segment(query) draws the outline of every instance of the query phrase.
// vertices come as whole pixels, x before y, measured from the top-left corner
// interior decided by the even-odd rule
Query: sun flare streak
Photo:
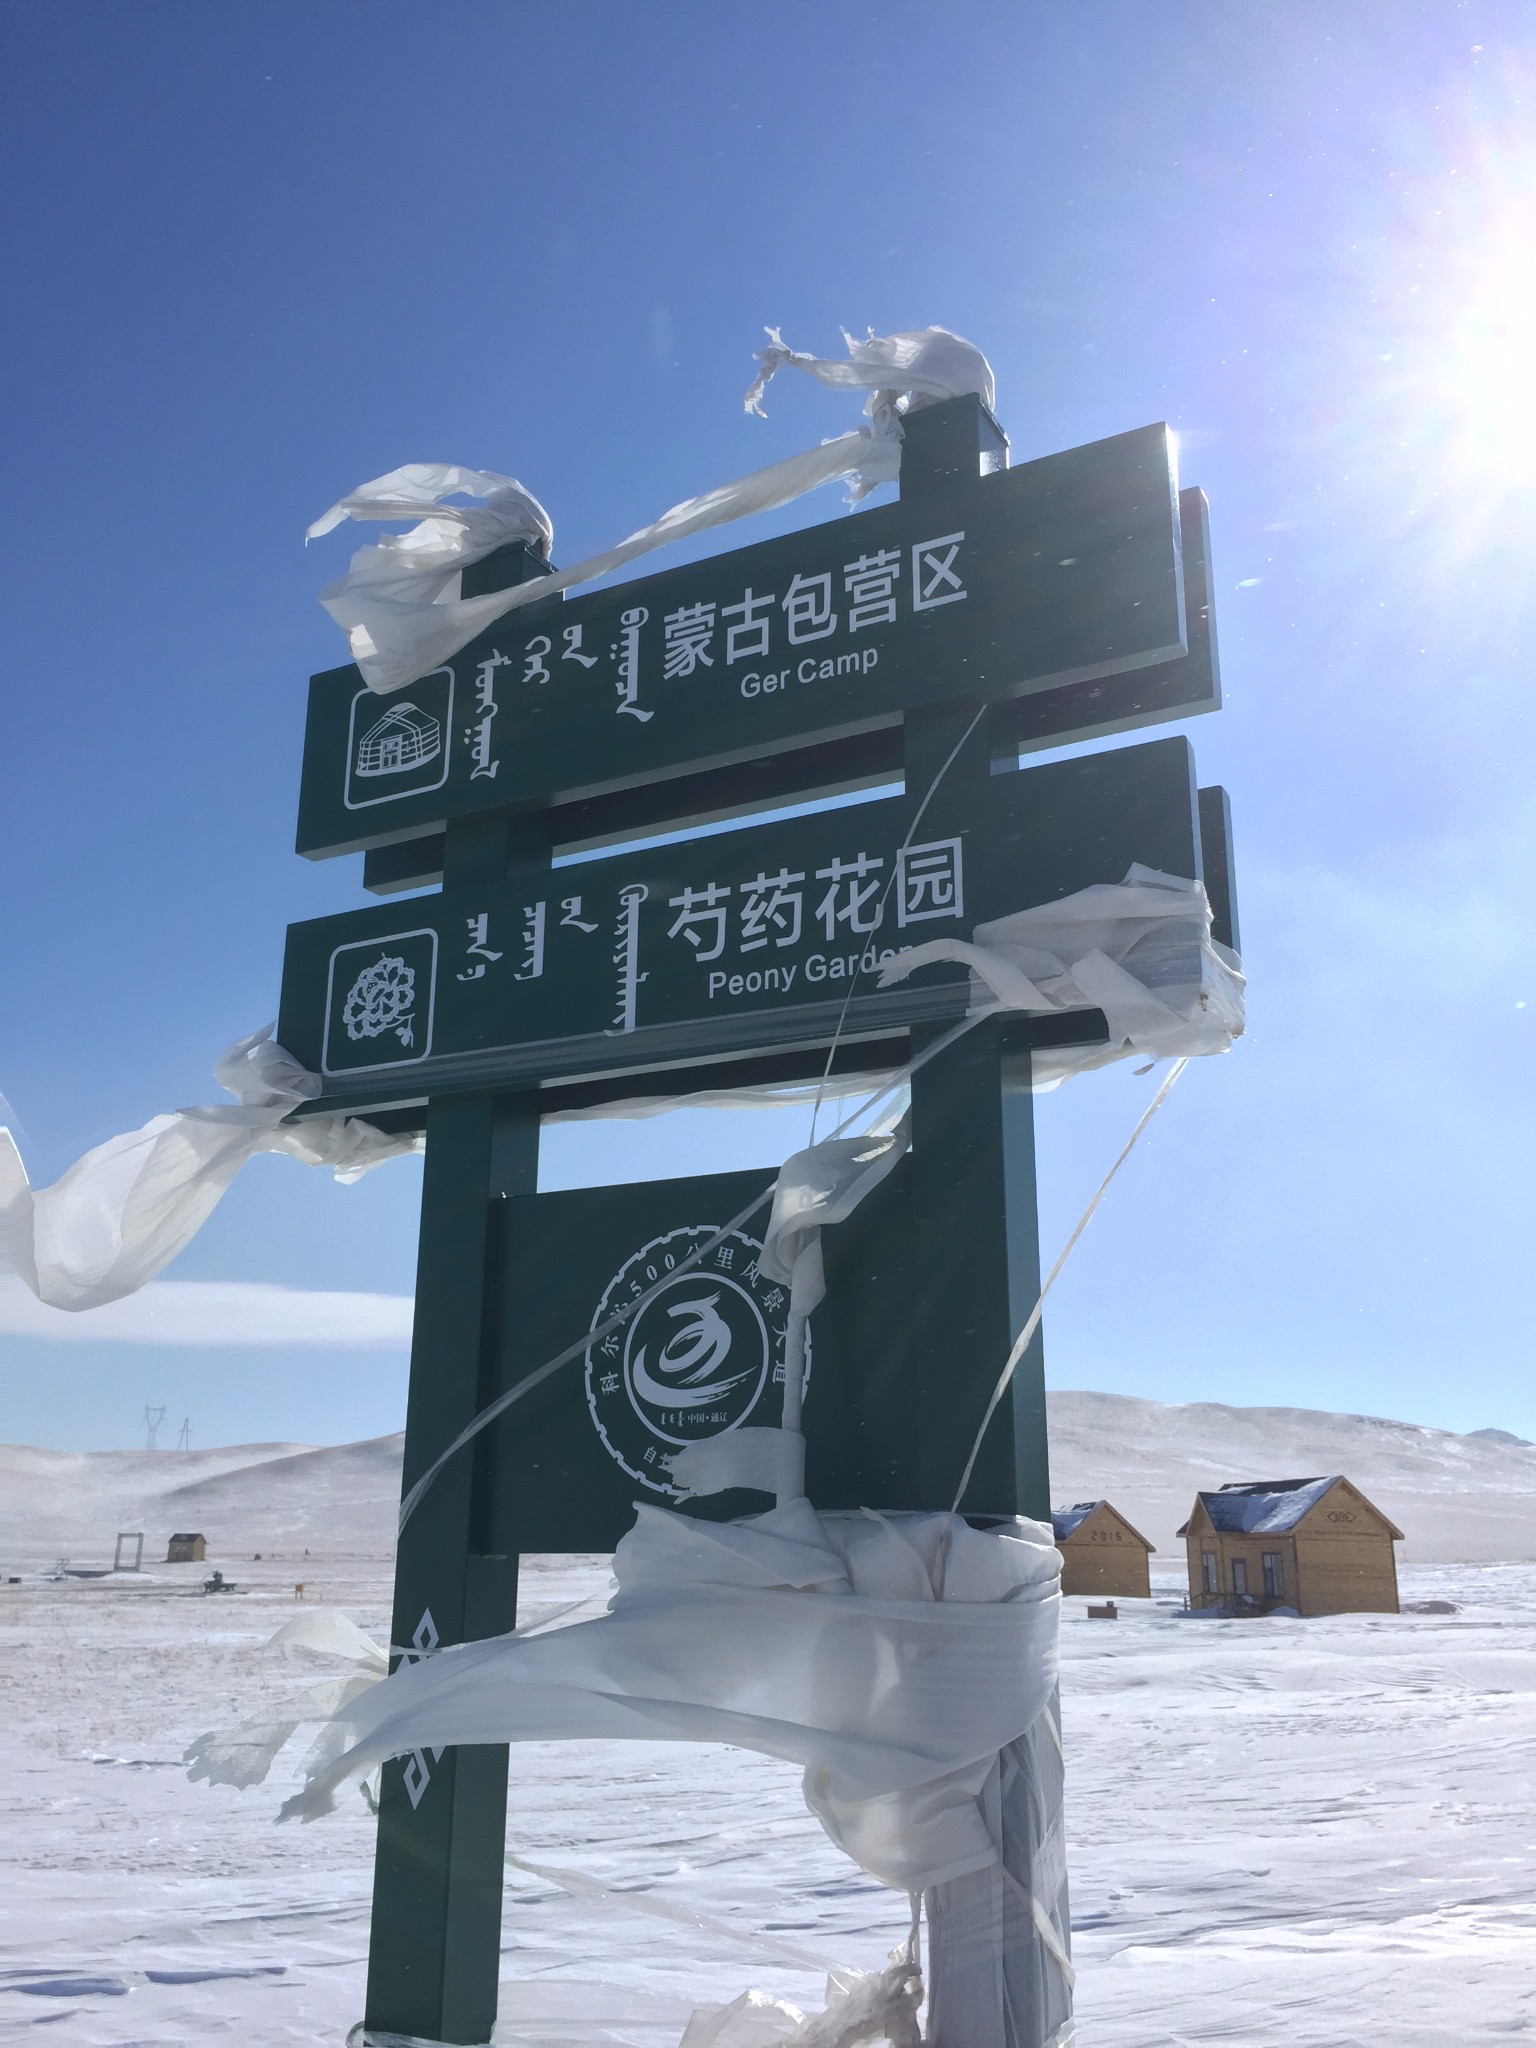
[[[1378,550],[1386,601],[1396,602],[1405,576],[1443,593],[1475,589],[1484,622],[1525,609],[1531,589],[1528,565],[1536,545],[1536,137],[1527,108],[1536,84],[1521,72],[1446,110],[1415,135],[1397,137],[1397,160],[1375,185],[1375,215],[1351,222],[1352,315],[1345,350],[1350,365],[1344,397],[1332,372],[1319,381],[1332,394],[1313,451],[1363,492],[1360,512]]]
[[[1452,482],[1530,489],[1536,466],[1536,172],[1530,190],[1506,206],[1502,217],[1488,222],[1466,250],[1459,278],[1453,273],[1441,397],[1446,413],[1448,465]]]

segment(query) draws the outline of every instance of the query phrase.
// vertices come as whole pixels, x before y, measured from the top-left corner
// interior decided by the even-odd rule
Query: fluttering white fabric
[[[793,1154],[780,1169],[759,1263],[763,1276],[789,1289],[789,1307],[784,1348],[784,1421],[779,1429],[751,1428],[728,1431],[684,1447],[670,1459],[670,1476],[688,1492],[703,1496],[741,1486],[772,1491],[782,1505],[804,1492],[804,1444],[800,1429],[800,1401],[805,1375],[805,1324],[826,1292],[821,1243],[822,1227],[845,1220],[871,1190],[887,1177],[909,1146],[909,1124],[903,1116],[892,1128],[853,1138],[832,1138]]]
[[[1052,1086],[1065,1077],[1138,1053],[1155,1058],[1225,1053],[1244,1028],[1244,980],[1237,954],[1211,937],[1211,909],[1202,883],[1134,864],[1120,884],[1103,884],[975,927],[971,941],[940,939],[897,953],[880,969],[879,986],[892,986],[925,965],[954,961],[971,969],[974,1006],[1001,1004],[1030,1014],[1096,1007],[1104,1012],[1108,1026],[1107,1042],[1033,1054],[1036,1087]]]
[[[923,2035],[918,2015],[923,1996],[922,1974],[910,1946],[895,1950],[886,1971],[875,1974],[839,1970],[826,1979],[826,2006],[821,2013],[808,2016],[790,2002],[751,1989],[730,2003],[697,2007],[686,2028],[678,2048],[863,2048],[863,2044],[887,2041],[895,2048],[922,2048]]]
[[[0,1273],[17,1274],[43,1303],[66,1310],[86,1310],[131,1294],[162,1270],[190,1241],[243,1165],[258,1152],[281,1152],[306,1164],[330,1166],[340,1181],[351,1182],[386,1159],[420,1148],[419,1136],[391,1136],[359,1119],[329,1114],[285,1125],[289,1112],[321,1093],[321,1082],[271,1039],[269,1027],[237,1042],[215,1063],[214,1076],[236,1102],[179,1109],[92,1149],[50,1186],[33,1190],[10,1132],[0,1128]]]
[[[694,2009],[678,2048],[866,2048],[866,2044],[889,2042],[893,2048],[922,2048],[923,2035],[918,2016],[923,1994],[922,1974],[908,1945],[901,1946],[884,1971],[869,1973],[839,1967],[826,1976],[825,2010],[809,2016],[791,2002],[752,1988],[727,2004],[712,2003]],[[513,2015],[492,2027],[488,2048],[554,2048],[559,2041],[581,2048],[632,2048],[635,2032],[605,2008],[585,2016],[580,2008],[606,1987],[570,1984],[559,2019],[547,2019],[548,1986],[533,1989],[538,2016],[523,2016],[516,2010],[523,1985],[502,1986],[503,2004],[512,1992]],[[361,2021],[347,2033],[345,2048],[449,2048],[441,2041],[369,2027]],[[631,1892],[621,1894],[630,1905],[641,1903],[642,1895]],[[1042,2042],[1029,2048],[1066,2048]]]
[[[310,1656],[351,1666],[350,1676],[328,1679],[305,1690],[282,1705],[249,1718],[230,1729],[206,1734],[186,1754],[190,1778],[242,1789],[263,1782],[278,1754],[300,1726],[328,1720],[387,1673],[388,1652],[346,1617],[328,1609],[296,1617],[269,1640],[265,1651],[295,1661]]]
[[[407,464],[342,498],[307,530],[311,539],[327,532],[345,518],[384,519],[431,513],[409,532],[357,552],[346,575],[324,588],[320,601],[347,633],[352,656],[371,690],[387,695],[447,661],[486,627],[520,606],[603,576],[660,547],[788,502],[833,479],[848,476],[854,501],[900,473],[900,413],[940,399],[978,390],[992,404],[993,378],[982,352],[941,328],[848,342],[849,361],[826,362],[785,349],[775,329],[747,403],[752,411],[769,377],[784,364],[809,371],[825,384],[871,391],[869,424],[675,505],[614,547],[515,588],[466,599],[457,592],[458,573],[513,538],[528,538],[548,553],[553,533],[545,510],[515,479],[445,464]],[[442,502],[457,493],[482,497],[481,507],[454,507]]]
[[[512,540],[525,539],[546,555],[553,543],[553,527],[547,511],[518,480],[498,473],[442,464],[408,464],[359,486],[336,503],[307,529],[306,539],[322,538],[349,517],[356,520],[395,520],[428,514],[422,525],[431,530],[417,544],[428,550],[437,535],[447,545],[458,534],[465,544],[458,554],[460,565]],[[412,535],[386,537],[378,546],[387,551],[407,551]],[[485,501],[480,505],[454,506],[443,502],[457,493]]]
[[[710,1524],[643,1504],[614,1561],[618,1587],[606,1616],[533,1637],[508,1636],[457,1646],[400,1669],[344,1706],[327,1732],[327,1751],[283,1813],[309,1819],[329,1809],[340,1786],[394,1755],[453,1744],[626,1737],[731,1743],[803,1765],[805,1799],[833,1841],[879,1881],[910,1893],[992,1865],[998,1853],[978,1801],[1000,1752],[1033,1726],[1055,1687],[1060,1558],[1047,1527],[1020,1519],[980,1533],[950,1515],[818,1514],[804,1500],[738,1523]]]
[[[985,1823],[1000,1852],[995,1863],[925,1893],[924,1909],[929,1929],[927,2036],[930,2042],[965,2044],[965,2048],[1066,2048],[1072,2037],[1072,1998],[1075,1976],[1070,1957],[1070,1915],[1063,1823],[1064,1774],[1058,1698],[1054,1696],[1030,1730],[1003,1750],[979,1797]]]
[[[763,1276],[790,1287],[792,1309],[808,1316],[826,1295],[821,1250],[821,1229],[847,1219],[867,1194],[887,1178],[910,1143],[910,1120],[904,1115],[889,1129],[857,1137],[828,1139],[791,1155],[780,1168],[760,1261]]]
[[[1137,864],[1120,884],[1104,885],[976,927],[971,941],[938,941],[904,950],[885,963],[878,986],[892,986],[923,965],[945,960],[972,966],[976,1006],[1005,1005],[1036,1013],[1090,1007],[1105,1009],[1111,1036],[1099,1045],[1034,1053],[1031,1084],[1038,1090],[1051,1090],[1070,1075],[1139,1054],[1155,1057],[1226,1051],[1243,1030],[1245,985],[1238,956],[1211,936],[1209,904],[1201,884]],[[824,1080],[627,1099],[552,1113],[546,1122],[647,1118],[679,1108],[774,1108],[867,1096],[897,1097],[887,1123],[893,1129],[908,1100],[899,1074],[839,1074]]]
[[[780,1426],[745,1426],[727,1430],[684,1446],[668,1459],[668,1478],[688,1495],[701,1497],[741,1488],[771,1493],[780,1503],[803,1496],[805,1488],[805,1441],[799,1424],[787,1418]],[[796,1350],[787,1332],[785,1367],[787,1389]],[[803,1386],[804,1360],[803,1344],[798,1353]]]
[[[844,330],[845,358],[820,358],[786,347],[778,328],[769,328],[770,347],[758,352],[759,374],[743,400],[748,411],[762,414],[762,393],[778,370],[788,367],[805,372],[832,389],[868,390],[873,394],[866,408],[872,418],[912,412],[926,405],[966,393],[975,393],[990,411],[995,405],[995,381],[991,366],[980,349],[944,328],[931,327],[884,336],[868,333],[862,342]]]
[[[408,464],[356,488],[311,525],[305,539],[321,538],[344,520],[374,521],[421,517],[405,534],[389,535],[354,553],[347,573],[321,590],[320,602],[347,634],[351,650],[374,690],[395,689],[440,665],[459,617],[461,571],[512,541],[523,540],[547,558],[554,532],[545,508],[514,478],[449,464]],[[444,502],[457,494],[483,501],[464,506]]]

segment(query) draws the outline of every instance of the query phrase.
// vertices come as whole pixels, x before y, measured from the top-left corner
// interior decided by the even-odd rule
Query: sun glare
[[[1528,563],[1536,538],[1536,131],[1529,108],[1536,103],[1536,76],[1522,68],[1477,84],[1478,95],[1442,109],[1414,133],[1397,132],[1382,168],[1374,218],[1352,222],[1353,309],[1347,403],[1323,417],[1314,452],[1369,488],[1368,526],[1397,580],[1405,575],[1450,581],[1476,575],[1482,607],[1528,603]],[[1320,389],[1339,389],[1331,366],[1318,374]]]
[[[1452,483],[1530,488],[1536,476],[1536,179],[1526,195],[1506,195],[1498,216],[1487,221],[1466,249],[1460,277],[1451,273],[1443,390],[1448,417],[1448,466]]]

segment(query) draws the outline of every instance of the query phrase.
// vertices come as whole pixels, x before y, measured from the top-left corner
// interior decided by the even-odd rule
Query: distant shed
[[[170,1563],[203,1562],[206,1556],[206,1541],[202,1533],[175,1533],[170,1536],[166,1561]]]
[[[1276,1481],[1235,1483],[1198,1494],[1193,1514],[1177,1533],[1186,1540],[1191,1607],[1253,1614],[1287,1606],[1305,1617],[1348,1612],[1399,1612],[1394,1545],[1404,1534],[1342,1475]]]
[[[1063,1557],[1062,1593],[1106,1597],[1150,1598],[1149,1558],[1155,1548],[1108,1502],[1100,1499],[1051,1511],[1055,1541]]]

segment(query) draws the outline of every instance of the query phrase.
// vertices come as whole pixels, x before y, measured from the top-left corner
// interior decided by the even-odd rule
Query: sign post
[[[480,1746],[415,1752],[382,1772],[365,2018],[368,2027],[449,2042],[485,2042],[494,2020],[500,1947],[507,1750]],[[406,1434],[405,1474],[410,1484],[482,1406],[484,1283],[489,1197],[495,1190],[497,1101],[487,1095],[464,1095],[434,1104],[428,1112],[419,1271]],[[516,1557],[485,1553],[477,1460],[467,1457],[445,1471],[402,1536],[397,1559],[391,1640],[422,1656],[448,1644],[504,1633],[516,1625]],[[530,1183],[536,1164],[537,1124],[530,1118],[510,1137]]]
[[[496,1396],[651,1286],[657,1300],[494,1423],[446,1467],[405,1528],[397,1564],[392,1641],[408,1659],[514,1627],[520,1552],[612,1549],[643,1498],[718,1520],[769,1505],[748,1489],[684,1502],[666,1475],[670,1450],[722,1430],[777,1422],[783,1397],[785,1296],[758,1271],[763,1217],[724,1236],[672,1286],[666,1276],[769,1185],[765,1172],[550,1195],[536,1190],[540,1116],[555,1108],[820,1075],[897,1069],[965,1012],[970,982],[959,968],[880,992],[874,972],[895,950],[1121,877],[1133,862],[1208,881],[1220,937],[1232,941],[1224,795],[1200,790],[1182,737],[1021,769],[1020,753],[1218,705],[1202,498],[1176,486],[1167,431],[1153,427],[1007,470],[1003,435],[978,400],[965,397],[906,419],[900,502],[608,590],[522,604],[433,674],[382,700],[349,668],[313,680],[298,845],[311,858],[361,849],[374,893],[440,889],[290,928],[278,1035],[325,1083],[317,1103],[427,1134],[404,1480],[407,1489]],[[1103,1039],[1100,1015],[984,1021],[912,1077],[912,1152],[826,1242],[827,1294],[808,1331],[807,1491],[819,1507],[947,1509],[998,1370],[1039,1293],[1031,1064],[1036,1048]],[[463,1748],[396,1758],[383,1771],[366,2026],[378,2032],[483,2044],[495,2021],[507,1774],[505,1749]],[[984,1441],[962,1510],[983,1517],[1050,1514],[1042,1348],[1037,1334]],[[933,1894],[932,1995],[950,2000],[970,1964],[936,1932],[974,1916],[974,1899]],[[1029,2048],[1052,1996],[1000,1976],[998,2037]],[[902,792],[765,823],[752,810],[885,782]],[[473,571],[479,589],[524,583],[547,566],[520,547]],[[739,829],[701,838],[686,826],[734,816]]]
[[[506,1748],[482,1745],[413,1753],[382,1771],[364,2024],[370,2029],[462,2044],[488,2041],[495,2020],[500,1957],[508,1756]],[[404,1486],[408,1489],[486,1402],[487,1287],[492,1202],[536,1188],[539,1130],[536,1104],[519,1096],[467,1091],[429,1103],[404,1461]],[[390,1639],[404,1654],[425,1656],[446,1645],[505,1633],[517,1625],[517,1556],[496,1552],[487,1541],[484,1457],[467,1456],[447,1468],[399,1539]],[[547,856],[535,823],[474,817],[449,825],[445,872],[455,885],[475,887],[500,879],[515,858],[529,868]]]

